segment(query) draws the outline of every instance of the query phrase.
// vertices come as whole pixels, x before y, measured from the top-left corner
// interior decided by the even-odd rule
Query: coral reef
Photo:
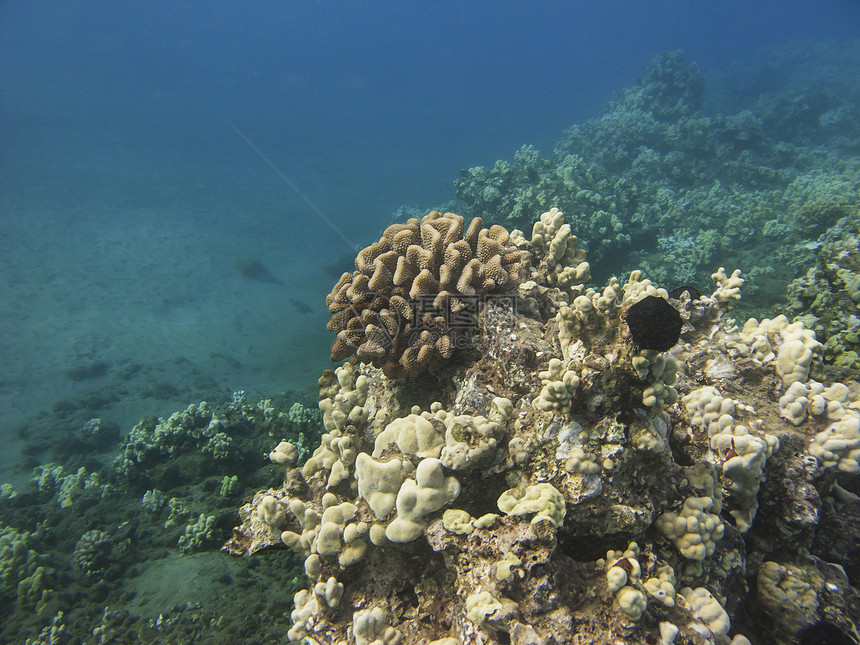
[[[213,541],[214,537],[213,533],[215,526],[215,516],[200,514],[196,521],[187,525],[182,536],[180,536],[177,544],[180,553],[186,554],[202,550]]]
[[[352,320],[350,362],[322,375],[317,393],[254,399],[188,364],[179,388],[165,381],[161,366],[105,362],[96,350],[65,373],[81,391],[16,429],[26,445],[15,482],[0,483],[0,641],[28,643],[189,642],[424,643],[609,643],[858,643],[860,559],[860,439],[857,332],[860,85],[850,70],[860,48],[843,43],[825,62],[803,47],[774,59],[718,97],[680,53],[658,55],[638,85],[620,93],[597,119],[570,128],[548,158],[526,145],[509,161],[462,172],[450,209],[481,218],[486,226],[445,213],[423,224],[425,210],[399,209],[390,243],[384,238],[348,276],[342,318]],[[123,435],[111,421],[117,402],[129,405],[135,379],[155,401],[174,401]],[[229,537],[238,505],[242,522],[226,550],[255,557],[227,558],[214,547]],[[252,279],[277,282],[257,260],[235,267]],[[640,310],[653,304],[669,315],[670,328]],[[372,278],[384,285],[378,300],[361,297]],[[770,307],[792,279],[787,306]],[[354,260],[351,254],[321,261],[341,268]],[[301,315],[313,308],[294,296],[287,301]]]
[[[815,331],[817,337],[823,344],[822,361],[816,370],[822,379],[860,379],[860,249],[860,213],[855,202],[852,216],[844,218],[814,245],[815,255],[813,264],[804,275],[794,280],[787,289],[788,303],[784,311]]]
[[[300,562],[286,557],[258,571],[235,567],[216,550],[232,526],[233,510],[248,487],[257,488],[277,480],[279,469],[265,460],[265,452],[282,440],[295,447],[295,458],[307,459],[304,446],[320,441],[323,412],[309,407],[314,398],[302,396],[302,405],[293,398],[277,397],[251,403],[243,392],[236,392],[231,400],[220,403],[196,403],[163,418],[144,418],[105,456],[107,464],[94,459],[93,447],[105,448],[101,430],[114,430],[105,420],[93,420],[80,429],[67,430],[74,444],[80,446],[78,460],[59,465],[56,454],[35,469],[29,483],[15,488],[4,484],[0,498],[0,639],[4,642],[186,642],[199,639],[201,631],[238,643],[250,629],[272,642],[288,630],[288,614],[261,627],[254,616],[265,612],[265,597],[247,599],[255,607],[247,617],[220,624],[231,613],[235,595],[227,592],[232,582],[263,588],[296,589]],[[152,571],[160,569],[177,578],[153,595],[164,597],[154,619],[140,605],[132,608],[129,598],[146,599],[154,594],[141,591]],[[194,585],[186,591],[188,571],[194,571]],[[219,595],[213,598],[213,584]]]
[[[0,526],[0,597],[8,599],[14,598],[19,583],[26,578],[34,574],[39,567],[45,559],[34,549],[36,540],[34,535],[26,531],[20,532],[9,526]]]
[[[530,226],[535,210],[557,206],[568,215],[570,226],[586,245],[592,275],[600,281],[636,269],[669,288],[690,284],[706,285],[710,271],[721,263],[745,266],[748,295],[755,292],[761,308],[748,314],[762,315],[766,306],[782,300],[784,287],[808,267],[809,246],[842,218],[857,214],[860,169],[848,143],[852,135],[821,126],[826,114],[856,113],[856,105],[847,106],[845,97],[829,96],[817,87],[796,88],[733,113],[707,114],[703,100],[704,78],[695,64],[686,64],[682,52],[662,52],[649,64],[638,86],[621,91],[598,118],[568,128],[546,159],[531,146],[525,146],[508,161],[463,170],[455,184],[457,195],[472,215],[510,228]],[[842,122],[856,138],[860,132],[856,119]]]
[[[485,296],[513,292],[519,280],[520,255],[510,242],[508,233],[501,225],[485,229],[480,218],[474,218],[467,228],[463,218],[455,214],[433,211],[422,219],[389,226],[379,241],[360,251],[355,261],[355,273],[344,273],[327,298],[327,303],[332,315],[327,328],[338,335],[332,345],[331,360],[338,361],[351,357],[381,367],[388,376],[416,375],[451,357],[461,344],[461,339]]]
[[[75,435],[84,443],[92,446],[98,449],[104,449],[111,446],[117,441],[119,433],[119,427],[115,424],[110,423],[98,418],[92,418],[81,427]]]
[[[93,575],[102,572],[109,562],[112,549],[112,543],[109,537],[104,531],[93,529],[83,534],[76,544],[73,555],[78,568],[87,576]]]
[[[534,223],[531,240],[527,241],[521,231],[515,229],[511,234],[511,240],[518,248],[529,249],[532,254],[533,271],[536,277],[571,294],[575,291],[576,286],[590,282],[590,266],[586,260],[584,250],[579,248],[577,237],[571,233],[570,225],[565,223],[563,212],[554,207],[541,215],[540,220]]]
[[[326,432],[312,456],[302,465],[291,442],[280,443],[269,458],[284,469],[284,485],[262,490],[238,510],[241,523],[222,550],[238,556],[286,547],[305,558],[306,588],[296,593],[289,639],[314,643],[446,643],[673,642],[726,644],[792,642],[811,626],[850,638],[860,612],[855,578],[823,585],[817,577],[801,589],[784,582],[799,561],[829,562],[857,572],[858,551],[842,549],[822,517],[833,504],[853,503],[860,452],[860,388],[854,383],[822,383],[811,379],[823,352],[812,330],[782,317],[739,324],[725,314],[745,285],[740,271],[714,271],[711,296],[685,289],[670,295],[634,270],[624,283],[613,278],[602,290],[558,280],[565,266],[579,266],[586,260],[580,252],[546,254],[546,239],[562,229],[559,211],[547,211],[538,222],[549,235],[512,236],[522,252],[524,275],[513,312],[488,305],[476,313],[469,360],[436,363],[434,378],[397,378],[369,362],[350,362],[320,377],[320,401]],[[653,306],[676,313],[651,323],[670,327],[673,341],[643,349],[629,323],[639,324],[638,305]]]

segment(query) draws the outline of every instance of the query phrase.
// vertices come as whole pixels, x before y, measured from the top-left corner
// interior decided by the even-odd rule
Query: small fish
[[[73,381],[81,381],[99,378],[106,375],[110,368],[109,364],[103,361],[98,361],[93,363],[79,365],[66,371],[66,377]]]
[[[235,370],[239,370],[242,366],[240,361],[232,357],[222,353],[211,353],[210,357],[214,359],[220,359],[229,365],[229,367]]]
[[[313,311],[309,305],[302,301],[295,298],[290,298],[289,301],[299,313],[304,314],[312,313]]]
[[[235,261],[235,267],[241,277],[262,282],[268,282],[276,284],[283,284],[283,282],[272,275],[268,268],[257,258],[250,258]]]

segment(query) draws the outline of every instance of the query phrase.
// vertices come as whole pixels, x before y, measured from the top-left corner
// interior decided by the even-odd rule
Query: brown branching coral
[[[332,317],[326,328],[338,335],[331,345],[331,360],[336,361],[352,358],[381,367],[389,377],[416,376],[436,362],[449,359],[454,353],[462,335],[468,332],[487,295],[513,293],[520,279],[521,253],[509,240],[508,231],[497,224],[486,230],[480,218],[474,218],[466,229],[464,218],[456,214],[433,211],[423,218],[389,226],[379,241],[358,252],[353,273],[344,273],[326,299]]]

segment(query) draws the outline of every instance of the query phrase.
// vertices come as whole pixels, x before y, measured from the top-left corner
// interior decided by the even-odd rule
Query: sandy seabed
[[[90,418],[99,417],[118,424],[124,434],[144,415],[163,416],[201,399],[230,398],[231,392],[242,389],[259,396],[313,387],[320,372],[329,366],[325,300],[336,270],[325,264],[349,250],[329,231],[309,237],[296,234],[312,220],[265,178],[260,186],[263,217],[255,218],[254,210],[262,207],[243,198],[214,205],[170,199],[168,203],[129,195],[123,181],[88,191],[81,188],[60,189],[58,183],[47,181],[48,190],[7,191],[0,226],[0,365],[0,439],[7,448],[0,452],[0,480],[16,483],[29,479],[31,464],[20,456],[26,439],[60,440]],[[241,275],[235,262],[258,258],[277,282],[255,281]],[[265,208],[282,218],[278,226],[266,227]]]

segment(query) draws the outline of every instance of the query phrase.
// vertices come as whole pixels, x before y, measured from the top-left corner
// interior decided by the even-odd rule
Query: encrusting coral
[[[355,274],[346,274],[332,294],[338,331],[356,331],[334,354],[355,359],[320,378],[320,404],[327,434],[304,465],[289,441],[277,446],[269,458],[284,469],[284,485],[259,492],[238,511],[242,523],[222,550],[237,555],[286,546],[304,556],[307,587],[296,594],[288,639],[310,643],[554,644],[563,642],[727,644],[789,642],[812,623],[848,635],[858,617],[858,593],[848,582],[822,587],[811,575],[808,587],[794,589],[783,580],[802,553],[820,569],[815,548],[833,559],[835,538],[819,520],[836,498],[847,501],[860,450],[860,389],[854,384],[819,384],[812,380],[821,352],[813,331],[783,319],[750,321],[740,328],[725,312],[740,296],[744,281],[739,271],[716,270],[711,296],[686,288],[671,295],[634,270],[624,282],[614,278],[601,290],[559,279],[586,261],[580,252],[544,254],[548,244],[516,236],[518,255],[505,251],[507,280],[483,283],[487,293],[498,287],[517,292],[515,310],[483,304],[468,335],[474,350],[455,362],[436,349],[416,364],[399,341],[376,347],[368,322],[394,313],[365,291],[372,277],[389,301],[446,290],[448,304],[456,300],[451,276],[463,270],[462,254],[440,254],[444,244],[477,250],[467,240],[492,239],[494,264],[500,264],[509,236],[497,226],[483,237],[475,224],[461,237],[457,216],[432,215],[389,230],[378,245],[362,252]],[[642,347],[632,328],[641,302],[671,315],[655,317],[672,328],[656,347]],[[428,288],[415,287],[416,268],[392,277],[410,255],[452,262],[451,272],[428,259]],[[773,631],[787,601],[817,613]],[[540,218],[568,242],[572,238],[556,210]],[[414,375],[432,364],[435,376],[417,386],[402,374]],[[856,554],[845,553],[840,566],[856,571]],[[826,611],[809,596],[827,592]],[[746,591],[759,579],[760,602]]]

